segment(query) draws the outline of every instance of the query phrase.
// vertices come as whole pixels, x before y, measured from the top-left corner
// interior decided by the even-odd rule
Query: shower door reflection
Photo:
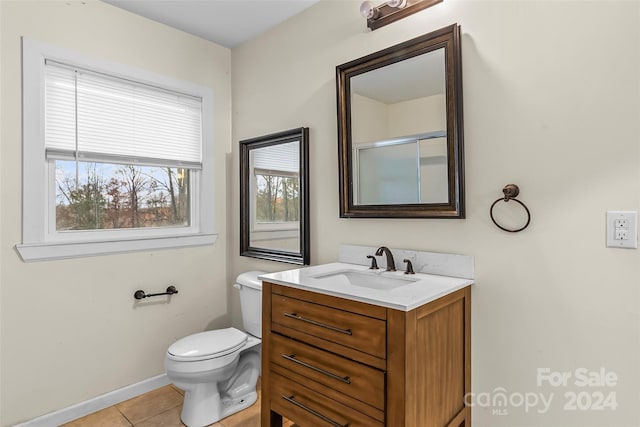
[[[370,143],[354,144],[354,171],[355,205],[373,205],[437,203],[448,203],[448,171],[447,166],[446,135],[443,131],[423,134]]]

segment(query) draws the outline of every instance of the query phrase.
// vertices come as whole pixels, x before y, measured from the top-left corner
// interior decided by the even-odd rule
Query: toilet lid
[[[172,344],[168,350],[169,355],[174,356],[174,358],[184,360],[200,360],[214,358],[224,356],[237,350],[245,344],[247,340],[247,335],[243,332],[235,328],[227,328],[194,334],[181,339]]]

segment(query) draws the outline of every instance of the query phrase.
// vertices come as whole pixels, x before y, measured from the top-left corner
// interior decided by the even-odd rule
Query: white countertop
[[[428,303],[472,284],[474,280],[420,273],[413,275],[405,275],[403,271],[389,272],[382,270],[373,271],[362,265],[338,262],[260,275],[258,279],[285,286],[353,300],[403,311],[409,311],[424,304]],[[402,278],[410,278],[415,281],[389,289],[375,289],[368,287],[351,285],[347,280],[331,280],[327,278],[322,279],[313,277],[343,270],[360,270],[384,276]]]

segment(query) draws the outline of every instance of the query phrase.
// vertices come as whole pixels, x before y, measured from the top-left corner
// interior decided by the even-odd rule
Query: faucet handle
[[[371,259],[371,265],[369,269],[373,269],[375,270],[379,269],[378,264],[377,266],[377,261],[375,257],[376,256],[368,255],[367,254],[367,258],[370,259]]]
[[[406,269],[405,274],[415,274],[411,261],[408,259],[404,259],[403,262],[407,264],[407,268]]]

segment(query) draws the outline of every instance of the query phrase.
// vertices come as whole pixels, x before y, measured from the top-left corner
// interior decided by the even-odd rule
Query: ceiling
[[[208,40],[228,48],[233,48],[259,35],[312,5],[320,0],[102,0],[104,2]]]
[[[376,100],[385,104],[392,104],[445,93],[446,87],[445,53],[443,47],[420,55],[354,76],[350,80],[350,87],[352,91],[368,98]]]

